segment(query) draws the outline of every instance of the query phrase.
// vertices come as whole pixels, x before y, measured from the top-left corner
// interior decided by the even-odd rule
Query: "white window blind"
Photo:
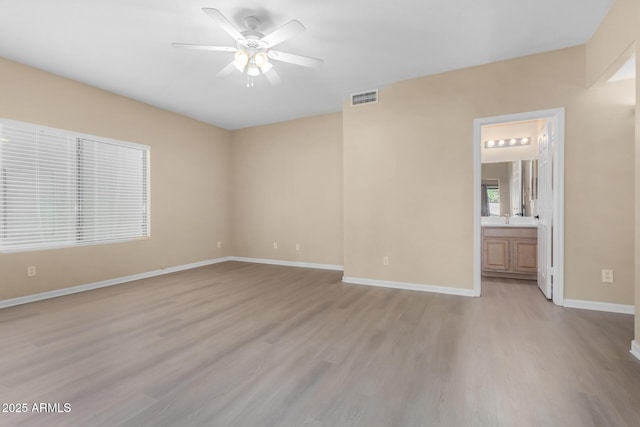
[[[0,251],[15,251],[111,242],[147,237],[149,233],[149,148],[144,146],[0,119]]]

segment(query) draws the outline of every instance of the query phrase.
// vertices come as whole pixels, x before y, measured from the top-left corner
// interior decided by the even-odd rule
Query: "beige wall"
[[[472,289],[473,280],[473,207],[472,142],[473,120],[477,118],[560,107],[566,107],[565,236],[565,274],[566,298],[633,304],[633,183],[633,115],[629,96],[631,83],[627,82],[587,90],[585,83],[585,50],[582,46],[396,83],[381,90],[379,103],[355,108],[345,105],[343,118],[344,136],[345,276]],[[613,268],[616,272],[616,284],[607,286],[601,284],[601,268]],[[383,255],[390,256],[390,266],[382,266]],[[602,203],[601,192],[607,193],[607,203]]]
[[[635,150],[634,154],[635,162],[635,191],[634,195],[635,203],[635,217],[634,221],[635,229],[634,237],[635,243],[635,255],[631,261],[635,267],[634,271],[636,316],[635,317],[635,340],[640,344],[640,316],[637,311],[640,306],[640,110],[637,105],[640,98],[640,68],[639,64],[640,50],[640,2],[636,0],[617,0],[607,16],[602,22],[592,38],[586,45],[587,56],[586,67],[586,75],[588,84],[603,84],[634,52],[636,59],[636,68],[635,91],[632,85],[629,90],[635,93],[633,104],[635,108]]]
[[[149,145],[151,149],[151,235],[149,239],[124,243],[8,254],[0,254],[0,300],[6,299],[216,258],[229,254],[227,248],[217,249],[216,241],[229,243],[228,222],[229,132],[224,130],[50,74],[0,58],[0,117]],[[37,277],[27,277],[26,270],[28,265],[36,265]]]
[[[149,145],[151,149],[151,238],[132,242],[0,255],[0,300],[7,299],[232,255],[247,257],[342,265],[342,115],[338,113],[230,132],[26,66],[2,59],[0,63],[0,91],[3,95],[0,105],[0,117]],[[25,271],[30,264],[37,267],[38,275],[28,279]],[[217,248],[217,241],[223,242],[222,249]],[[271,247],[277,240],[278,250]]]
[[[237,256],[339,265],[343,264],[342,232],[342,114],[336,113],[269,125],[233,131],[231,151],[232,165],[231,196],[233,254]],[[277,249],[272,248],[274,241],[278,243]],[[296,244],[300,244],[300,250],[296,250]]]

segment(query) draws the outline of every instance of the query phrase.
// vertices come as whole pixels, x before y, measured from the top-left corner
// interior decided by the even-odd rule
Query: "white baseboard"
[[[343,276],[342,282],[352,284],[364,285],[398,289],[410,290],[445,294],[454,295],[472,297],[476,296],[473,289],[467,289],[448,287],[437,286],[422,284],[402,282],[391,281],[371,279]]]
[[[633,305],[627,305],[592,301],[569,299],[564,299],[564,307],[573,308],[584,309],[608,312],[614,313],[629,314],[635,314],[635,309]]]
[[[28,303],[57,297],[120,284],[138,280],[168,274],[176,272],[229,261],[229,257],[223,257],[189,264],[166,268],[149,272],[120,277],[92,283],[65,288],[26,296],[10,299],[0,301],[0,309],[4,308]]]
[[[630,351],[636,358],[640,360],[640,343],[634,340],[631,344],[631,351]]]
[[[341,265],[314,263],[304,262],[290,261],[270,259],[239,257],[232,256],[227,260],[231,261],[235,261],[253,263],[266,264],[284,266],[307,268],[318,269],[330,270],[335,271],[343,271],[343,266]]]

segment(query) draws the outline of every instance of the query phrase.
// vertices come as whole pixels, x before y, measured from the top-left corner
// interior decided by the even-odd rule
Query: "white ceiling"
[[[0,0],[0,56],[26,64],[228,129],[235,129],[341,110],[343,100],[351,93],[407,79],[585,43],[590,37],[615,0],[328,0],[312,1],[290,0],[188,0]],[[245,88],[245,78],[238,72],[227,78],[216,78],[216,73],[231,61],[233,54],[177,49],[170,45],[175,42],[234,46],[234,41],[200,10],[204,7],[217,8],[240,29],[246,15],[260,16],[264,25],[258,29],[265,34],[292,19],[297,19],[307,27],[307,31],[279,45],[278,50],[324,59],[321,69],[308,69],[284,63],[274,63],[284,83],[272,88],[262,76],[253,88]]]

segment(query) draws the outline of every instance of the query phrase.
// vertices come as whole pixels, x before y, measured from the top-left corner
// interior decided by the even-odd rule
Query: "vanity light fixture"
[[[499,148],[519,146],[526,145],[530,145],[532,139],[527,137],[521,137],[523,138],[518,138],[502,139],[496,142],[495,140],[489,140],[484,142],[484,147],[488,149],[491,148]],[[507,143],[508,140],[508,145]]]

